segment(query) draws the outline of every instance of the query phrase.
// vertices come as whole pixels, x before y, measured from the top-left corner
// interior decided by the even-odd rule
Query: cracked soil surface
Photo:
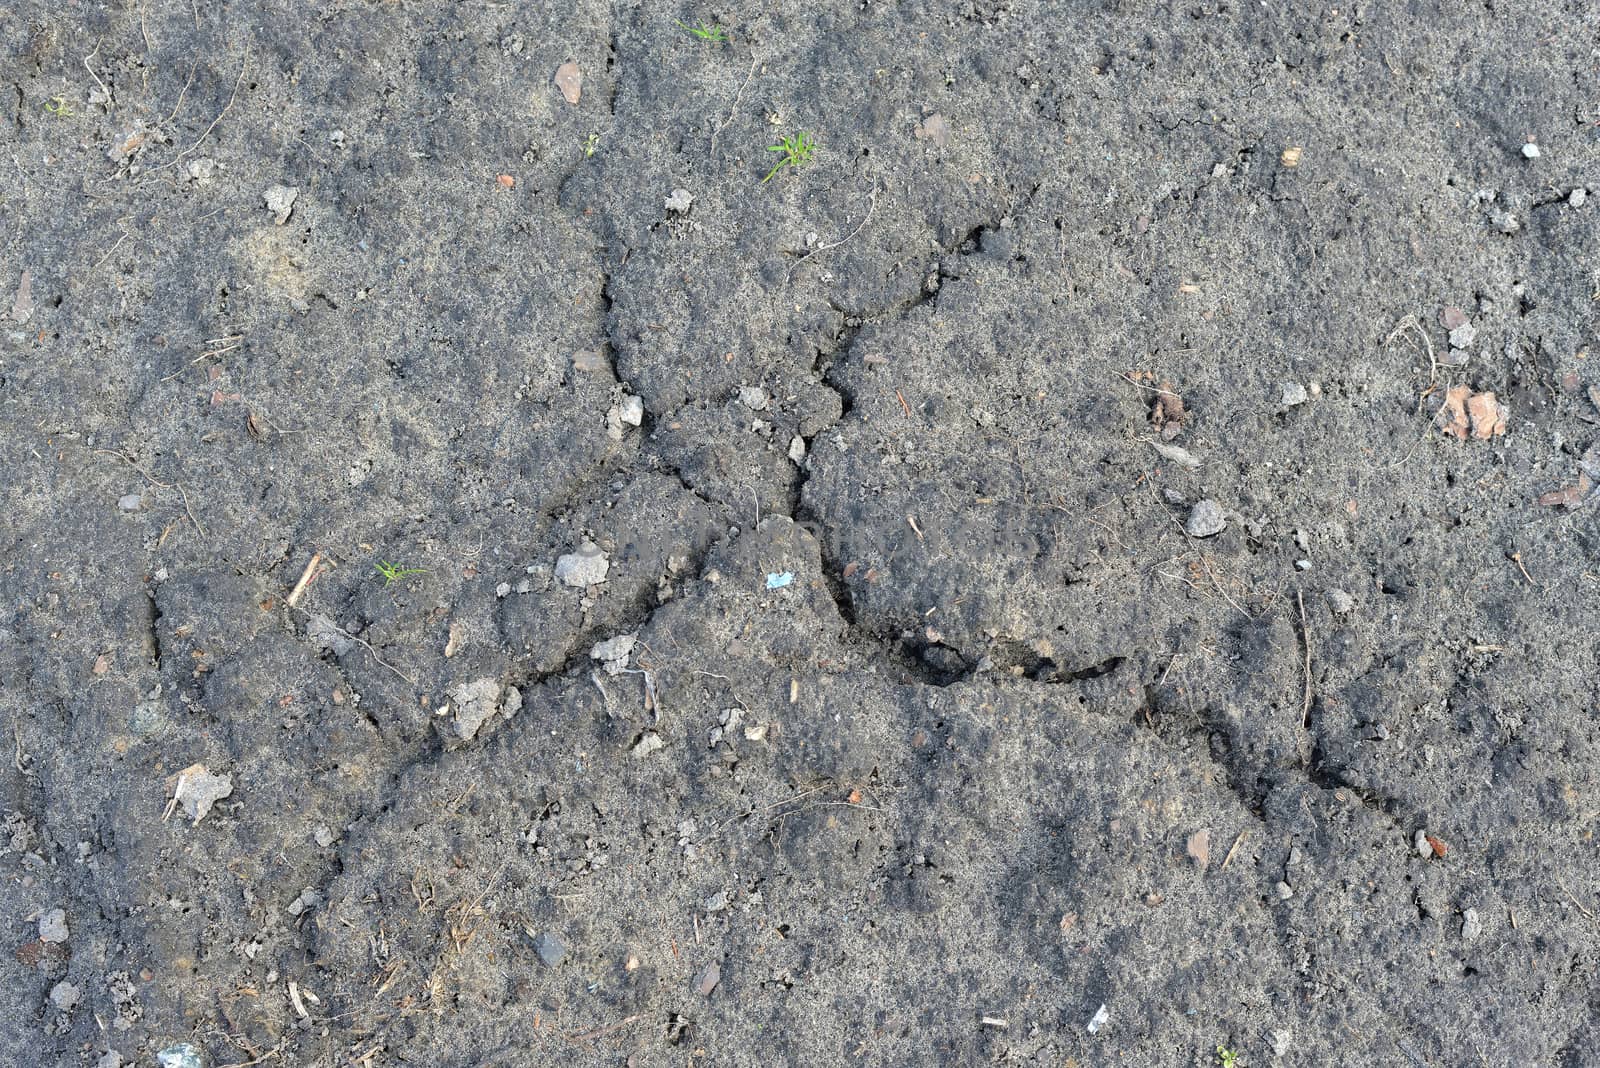
[[[0,712],[12,757],[0,771],[0,1064],[93,1066],[958,1065],[1600,1065],[1600,265],[1600,39],[1588,0],[1352,4],[985,0],[686,8],[618,3],[0,3]],[[804,131],[818,150],[765,182],[777,139]]]

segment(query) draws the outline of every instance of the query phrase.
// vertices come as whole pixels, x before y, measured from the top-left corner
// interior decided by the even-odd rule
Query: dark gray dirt
[[[1591,2],[855,3],[772,10],[621,5],[0,3],[0,649],[3,1064],[95,1066],[950,1065],[1600,1065],[1600,336],[1600,46]],[[779,137],[814,135],[814,157],[765,181]]]

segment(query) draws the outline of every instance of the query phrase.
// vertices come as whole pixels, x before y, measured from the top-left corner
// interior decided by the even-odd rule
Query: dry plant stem
[[[1304,649],[1304,687],[1303,710],[1303,728],[1310,729],[1310,716],[1313,700],[1313,691],[1311,657],[1311,641],[1302,591],[1297,591],[1297,596]]]
[[[248,60],[243,60],[230,96],[223,109],[207,128],[188,148],[181,151],[170,160],[150,168],[147,174],[151,174],[176,164],[184,158],[198,149],[205,140],[228,113],[236,100],[238,91],[248,68]]]
[[[164,489],[176,489],[183,499],[188,517],[202,537],[208,536],[195,515],[185,489],[181,483],[167,484],[160,481],[125,454],[113,450],[97,449],[96,453],[113,456],[123,461],[144,477],[154,486]]]
[[[344,636],[362,646],[366,649],[376,662],[413,687],[418,686],[416,681],[382,658],[368,641],[356,635],[352,635],[345,632]],[[303,609],[293,606],[288,606],[293,610],[308,618],[310,614]]]
[[[613,1024],[594,1028],[586,1031],[570,1034],[565,1036],[569,1041],[576,1042],[583,1041],[599,1037],[622,1028],[638,1021],[641,1017],[635,1013]]]
[[[322,553],[319,551],[314,553],[298,581],[286,599],[286,604],[292,608],[296,605],[311,582],[322,559]]]
[[[875,182],[868,195],[869,201],[869,208],[862,220],[848,235],[841,239],[818,247],[808,252],[793,263],[786,274],[785,281],[786,286],[798,267],[820,253],[837,248],[847,243],[859,234],[870,221],[874,213],[878,188]]]
[[[759,64],[759,59],[753,59],[750,69],[744,81],[741,85],[731,105],[727,116],[724,120],[714,131],[710,139],[709,154],[714,161],[716,156],[717,139],[726,127],[731,123],[743,94],[754,74]]]
[[[1119,377],[1141,389],[1160,395],[1172,397],[1181,400],[1181,396],[1172,391],[1150,386],[1140,382],[1125,373],[1119,373]]]

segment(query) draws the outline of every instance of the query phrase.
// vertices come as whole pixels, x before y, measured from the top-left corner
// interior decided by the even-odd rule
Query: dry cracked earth
[[[0,710],[9,758],[0,769],[0,1064],[144,1068],[600,1065],[1579,1066],[1600,1064],[1600,642],[1600,36],[1589,0],[1367,2],[1028,0],[693,7],[629,3],[0,1]],[[805,134],[809,155],[767,150]]]

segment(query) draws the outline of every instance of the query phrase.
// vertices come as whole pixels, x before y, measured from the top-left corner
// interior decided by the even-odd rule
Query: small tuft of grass
[[[678,20],[674,20],[676,25],[693,35],[702,40],[715,43],[726,43],[730,39],[724,28],[716,24],[708,24],[702,21],[699,26],[690,26]]]
[[[762,180],[762,185],[770,180],[785,166],[796,169],[810,162],[817,144],[810,133],[802,132],[798,134],[783,137],[778,144],[768,146],[767,151],[780,153],[779,160]]]
[[[53,96],[44,105],[44,110],[51,115],[57,117],[70,117],[76,114],[70,103],[64,96]]]
[[[411,575],[426,573],[427,569],[407,567],[387,561],[380,561],[374,567],[385,579],[384,588]]]
[[[599,136],[597,132],[591,132],[581,146],[583,153],[585,159],[591,158],[595,153],[597,149],[599,141]]]
[[[1238,1051],[1219,1045],[1216,1049],[1221,1068],[1240,1068]]]

